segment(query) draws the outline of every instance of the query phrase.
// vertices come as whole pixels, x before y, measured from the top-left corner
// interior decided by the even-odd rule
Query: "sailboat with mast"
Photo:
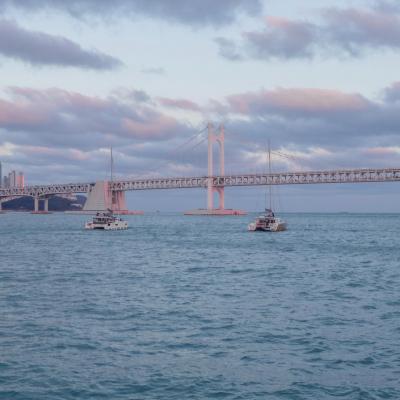
[[[287,230],[287,223],[283,220],[277,217],[272,209],[272,185],[268,185],[269,191],[269,208],[265,208],[265,212],[248,225],[248,231],[253,231],[276,232],[283,231]],[[268,170],[270,176],[271,174],[271,154],[270,145],[268,142]]]
[[[107,211],[103,212],[97,212],[91,221],[86,222],[85,227],[86,230],[124,230],[128,229],[128,223],[120,218],[115,216],[112,209],[108,209]],[[110,169],[110,183],[114,182],[113,181],[113,152],[111,146],[110,153],[111,164]]]

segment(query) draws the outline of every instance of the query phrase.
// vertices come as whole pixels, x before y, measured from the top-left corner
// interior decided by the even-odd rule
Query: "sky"
[[[14,169],[24,171],[27,184],[82,182],[106,179],[109,173],[109,147],[113,147],[116,176],[121,179],[156,176],[204,176],[207,172],[206,126],[208,122],[225,127],[226,173],[266,172],[266,143],[271,142],[273,171],[279,171],[400,166],[400,4],[394,0],[219,0],[69,0],[0,0],[0,158],[5,172]],[[282,211],[325,211],[400,212],[400,186],[392,184],[293,186],[274,189]],[[128,193],[128,204],[133,209],[175,211],[206,206],[206,193],[202,190]],[[253,210],[263,208],[265,188],[226,189],[226,206]]]

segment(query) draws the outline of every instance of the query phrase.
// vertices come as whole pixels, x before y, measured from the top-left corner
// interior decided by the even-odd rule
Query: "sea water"
[[[12,213],[0,215],[0,399],[361,399],[400,399],[400,215],[312,214],[286,214],[289,231],[280,233],[248,233],[247,224],[255,217],[186,217],[176,214],[160,214],[126,217],[130,225],[129,231],[108,232],[82,230],[86,217],[60,214],[36,215]]]

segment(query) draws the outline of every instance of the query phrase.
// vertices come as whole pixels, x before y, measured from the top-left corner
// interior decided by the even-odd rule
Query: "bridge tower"
[[[214,143],[217,143],[219,146],[219,165],[220,163],[219,173],[220,177],[225,175],[224,160],[224,126],[221,124],[218,132],[216,133],[212,124],[210,122],[208,125],[208,175],[207,198],[207,210],[210,211],[214,210],[214,192],[218,193],[219,199],[219,205],[218,210],[224,210],[225,205],[224,202],[224,187],[215,187],[213,184],[214,171],[213,148]]]
[[[207,209],[198,209],[185,212],[185,215],[207,215],[214,216],[237,215],[245,215],[246,212],[239,210],[225,209],[225,199],[224,186],[214,186],[214,180],[215,176],[214,171],[214,161],[213,152],[214,144],[218,144],[219,154],[219,170],[217,176],[225,176],[225,166],[224,168],[225,154],[224,147],[225,133],[223,123],[216,132],[211,122],[208,125],[208,163],[207,186]],[[214,208],[214,194],[218,193],[218,208]]]

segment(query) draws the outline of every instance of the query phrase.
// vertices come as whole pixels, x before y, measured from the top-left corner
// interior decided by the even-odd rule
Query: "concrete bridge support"
[[[126,204],[125,193],[124,191],[112,191],[111,194],[111,209],[115,212],[127,212],[127,208]]]
[[[83,209],[84,212],[91,213],[100,212],[110,210],[117,214],[143,214],[139,211],[128,211],[125,198],[125,191],[117,190],[112,190],[110,187],[110,182],[106,181],[99,181],[89,190],[87,199]]]
[[[109,197],[109,183],[106,181],[97,181],[95,185],[90,188],[87,195],[87,199],[83,208],[83,211],[87,212],[91,212],[106,211],[111,208],[111,203]]]
[[[39,197],[34,197],[34,212],[37,213],[39,212]]]
[[[50,196],[43,197],[35,196],[34,199],[34,209],[32,213],[36,214],[40,214],[49,213],[49,200]],[[43,209],[44,210],[40,211],[40,201],[43,200]]]

